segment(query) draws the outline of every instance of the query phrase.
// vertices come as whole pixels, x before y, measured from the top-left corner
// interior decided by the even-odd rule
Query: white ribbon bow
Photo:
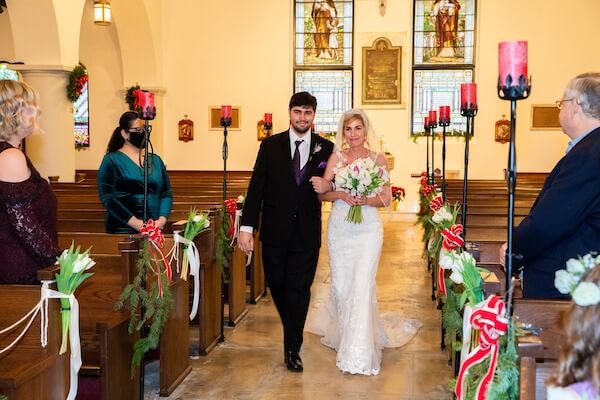
[[[77,394],[78,388],[78,373],[82,364],[79,331],[79,303],[73,294],[68,295],[49,288],[49,284],[55,281],[42,281],[41,294],[40,301],[23,317],[12,325],[0,331],[0,335],[12,330],[28,318],[30,318],[26,326],[19,336],[9,345],[5,348],[0,350],[0,354],[6,352],[16,345],[28,330],[39,312],[41,320],[40,323],[40,339],[42,347],[46,347],[48,342],[48,301],[50,298],[61,299],[61,298],[68,299],[70,304],[70,326],[69,331],[70,351],[70,387],[67,400],[74,400]]]
[[[200,257],[198,249],[194,242],[183,237],[180,233],[180,231],[173,231],[174,239],[174,250],[171,259],[175,256],[179,272],[179,244],[186,245],[186,253],[189,264],[189,275],[194,277],[194,290],[192,308],[189,319],[193,320],[197,313],[199,301],[199,286],[200,264]]]

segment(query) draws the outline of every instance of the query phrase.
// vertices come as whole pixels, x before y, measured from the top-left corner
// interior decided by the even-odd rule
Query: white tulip
[[[437,224],[441,223],[443,221],[451,221],[452,219],[452,214],[449,213],[446,209],[446,207],[443,207],[436,211],[431,219]]]
[[[96,264],[88,255],[80,254],[75,262],[73,268],[73,273],[78,273],[85,270],[89,270],[91,268]]]
[[[237,202],[240,203],[244,202],[245,199],[243,195],[239,195],[237,198]]]
[[[595,305],[600,303],[600,289],[595,283],[589,282],[581,282],[573,292],[572,297],[575,303],[580,306],[584,306]]]
[[[198,214],[193,217],[193,222],[199,222],[203,220],[204,218],[204,216],[200,214]]]
[[[459,284],[463,284],[464,282],[463,278],[461,273],[454,269],[453,268],[452,274],[451,272],[450,278],[454,283]]]

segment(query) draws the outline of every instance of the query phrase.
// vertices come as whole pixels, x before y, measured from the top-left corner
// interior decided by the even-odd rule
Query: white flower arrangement
[[[437,211],[436,211],[432,217],[433,223],[434,221],[437,225],[438,224],[444,221],[453,221],[453,214],[449,211],[449,206],[445,205],[442,207]]]
[[[556,270],[554,284],[558,291],[563,294],[570,294],[574,302],[580,306],[586,306],[600,304],[600,287],[596,284],[592,282],[581,282],[582,277],[590,270],[596,267],[600,262],[600,255],[594,252],[590,252],[584,256],[577,259],[573,258],[569,259],[566,264],[566,269]]]

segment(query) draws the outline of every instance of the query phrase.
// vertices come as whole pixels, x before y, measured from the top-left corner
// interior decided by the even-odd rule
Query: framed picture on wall
[[[221,110],[221,106],[209,106],[209,130],[222,130],[223,128],[220,123]],[[228,130],[240,130],[241,122],[240,123],[241,115],[241,110],[239,106],[232,106],[232,119],[231,126],[228,127]]]
[[[559,109],[554,105],[531,105],[531,130],[562,130],[560,123],[559,118]]]

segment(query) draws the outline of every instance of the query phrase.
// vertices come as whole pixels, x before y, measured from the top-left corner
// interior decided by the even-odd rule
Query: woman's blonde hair
[[[369,119],[364,111],[358,108],[354,108],[344,112],[340,118],[338,125],[338,130],[335,137],[335,148],[340,151],[344,149],[346,144],[344,134],[344,127],[353,120],[357,119],[361,121],[363,125],[365,133],[365,147],[377,153],[381,152],[379,141],[373,130]]]
[[[37,103],[37,95],[35,91],[25,83],[11,80],[0,80],[0,140],[6,141],[13,137],[24,122],[22,116],[22,112],[29,107],[34,108],[36,112],[32,114],[30,121],[26,121],[28,126],[34,123],[39,111]]]
[[[573,302],[564,320],[564,328],[566,336],[566,341],[559,358],[558,372],[548,380],[550,384],[562,387],[568,386],[577,382],[590,381],[597,392],[600,392],[600,305],[580,306]],[[596,266],[583,277],[581,282],[590,282],[600,286],[600,267]]]

